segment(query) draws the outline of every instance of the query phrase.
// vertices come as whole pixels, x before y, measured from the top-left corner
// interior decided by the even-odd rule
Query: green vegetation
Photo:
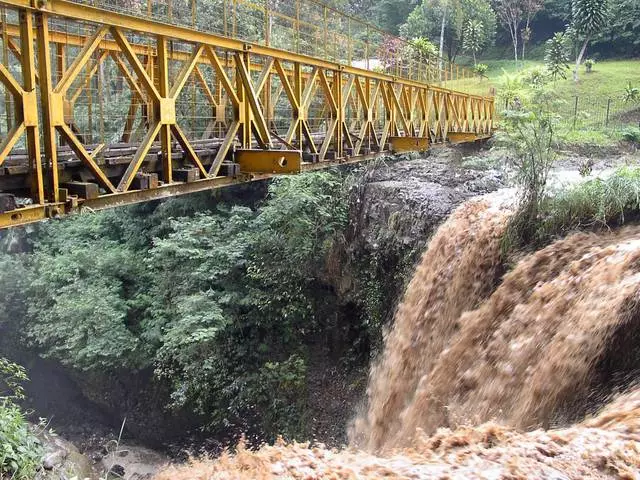
[[[578,81],[578,69],[582,62],[588,45],[591,39],[604,31],[609,14],[609,4],[607,0],[572,0],[572,21],[570,30],[576,41],[583,43],[578,52],[573,77],[575,81]]]
[[[9,478],[19,480],[29,480],[33,479],[41,463],[42,457],[42,448],[38,439],[26,420],[24,414],[14,401],[24,398],[24,392],[20,384],[28,379],[23,368],[0,357],[0,478]]]
[[[546,197],[540,206],[540,218],[536,225],[535,240],[536,244],[546,243],[555,237],[565,235],[572,231],[580,229],[590,229],[617,226],[636,218],[640,209],[640,167],[622,167],[604,179],[596,178],[557,192]]]
[[[172,407],[200,413],[207,429],[213,433],[240,431],[254,432],[270,440],[280,433],[290,438],[304,436],[306,398],[308,342],[318,334],[335,328],[337,307],[320,281],[327,253],[347,225],[348,195],[355,176],[335,170],[275,179],[270,185],[267,199],[256,207],[223,204],[204,194],[156,205],[148,204],[40,224],[28,254],[1,258],[0,284],[7,285],[18,278],[21,294],[13,296],[7,306],[13,310],[18,335],[47,355],[76,370],[103,373],[154,368],[156,378],[170,387]],[[369,320],[366,314],[348,327],[352,334],[346,348],[368,342],[368,337],[380,337],[380,322]]]
[[[559,32],[554,35],[555,36],[547,41],[547,48],[545,58],[545,66],[551,78],[555,81],[559,78],[565,79],[567,78],[566,71],[569,70],[569,59],[567,51],[565,35]]]
[[[512,156],[511,162],[517,173],[516,180],[520,188],[517,211],[510,222],[506,235],[509,244],[518,246],[530,243],[534,236],[541,204],[545,198],[548,174],[556,157],[554,145],[558,117],[553,114],[555,99],[555,95],[539,84],[524,105],[515,106],[504,113],[504,130],[498,137],[498,143],[508,148]]]

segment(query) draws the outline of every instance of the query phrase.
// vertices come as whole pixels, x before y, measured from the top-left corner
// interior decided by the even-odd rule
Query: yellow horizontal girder
[[[403,137],[391,136],[389,140],[391,147],[392,152],[397,153],[409,152],[414,151],[424,151],[429,148],[430,142],[428,137]]]

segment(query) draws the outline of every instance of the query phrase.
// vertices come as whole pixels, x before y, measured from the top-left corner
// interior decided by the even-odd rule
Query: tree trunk
[[[473,54],[474,66],[477,66],[476,55],[475,49],[474,51],[473,49]]]
[[[509,29],[513,44],[514,51],[514,55],[516,70],[518,66],[518,24],[514,22],[513,24],[510,24]]]
[[[443,66],[442,62],[444,51],[444,38],[446,21],[447,11],[447,4],[445,1],[443,14],[442,19],[440,36],[439,53],[439,68],[442,76],[442,72]]]
[[[577,58],[576,59],[576,63],[575,68],[573,72],[573,78],[575,82],[577,82],[579,78],[578,77],[578,71],[579,67],[582,62],[590,38],[588,35],[585,39],[582,47]]]
[[[530,34],[529,29],[531,19],[529,14],[527,17],[526,25],[524,30],[525,34],[528,37],[523,37],[522,40],[522,51],[521,60],[524,61],[525,57],[525,49],[527,41],[527,39],[531,39],[529,37]]]

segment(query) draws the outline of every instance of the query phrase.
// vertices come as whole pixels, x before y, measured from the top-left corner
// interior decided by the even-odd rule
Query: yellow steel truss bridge
[[[269,177],[275,174],[292,173],[361,160],[384,151],[424,150],[434,143],[472,141],[492,135],[494,100],[477,76],[452,63],[407,49],[407,45],[366,23],[311,0],[0,0],[0,228],[23,224],[87,208],[96,209],[160,198]]]

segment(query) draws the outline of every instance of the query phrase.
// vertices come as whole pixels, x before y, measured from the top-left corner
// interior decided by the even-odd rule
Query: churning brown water
[[[548,478],[559,479],[602,478],[640,478],[640,388],[631,388],[640,364],[640,320],[637,297],[640,285],[640,228],[632,227],[613,233],[572,235],[522,259],[501,281],[500,240],[510,213],[497,196],[466,202],[442,226],[431,241],[399,307],[392,328],[385,339],[385,349],[371,373],[366,408],[351,427],[352,448],[340,452],[301,444],[266,446],[254,453],[241,448],[236,454],[165,471],[158,479],[229,479],[492,478]],[[593,418],[575,423],[612,397],[615,389],[626,389]]]

